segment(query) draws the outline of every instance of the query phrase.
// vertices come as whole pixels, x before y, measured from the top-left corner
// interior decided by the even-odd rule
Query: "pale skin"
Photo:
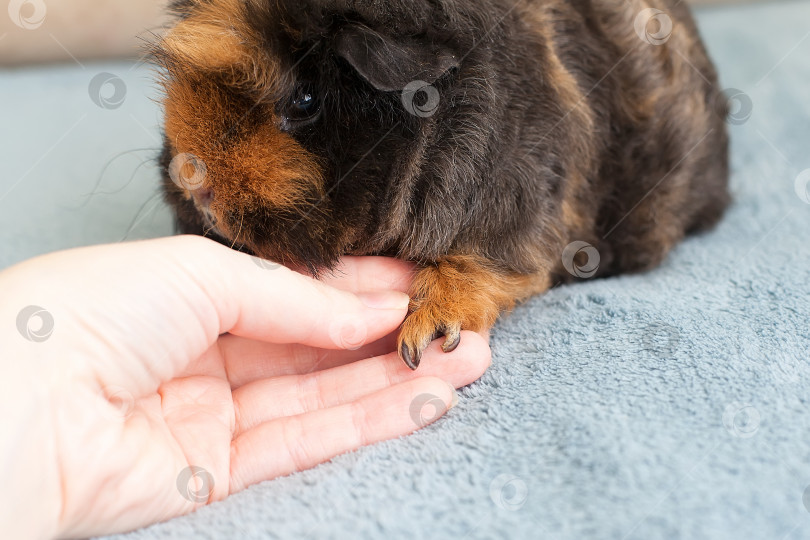
[[[344,259],[338,271],[318,281],[283,267],[262,267],[255,259],[199,237],[173,238],[72,250],[33,259],[0,273],[0,367],[0,455],[3,459],[4,490],[0,490],[0,522],[8,538],[80,537],[126,531],[187,513],[259,482],[306,469],[364,445],[406,435],[441,416],[456,400],[454,389],[478,380],[490,363],[490,350],[484,337],[466,331],[457,350],[444,354],[438,340],[431,345],[418,371],[410,371],[395,353],[396,330],[406,316],[412,265],[401,261],[374,257]],[[27,305],[41,306],[53,318],[52,331],[31,319],[20,327],[20,314]]]

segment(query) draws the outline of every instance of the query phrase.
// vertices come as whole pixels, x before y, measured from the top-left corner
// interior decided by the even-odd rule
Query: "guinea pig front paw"
[[[403,323],[398,339],[398,350],[401,359],[414,371],[419,366],[424,351],[432,341],[444,334],[445,339],[441,349],[445,352],[450,352],[456,349],[460,343],[462,326],[461,321],[445,320],[442,316],[441,310],[431,305],[426,305],[411,313]]]
[[[409,292],[411,297],[410,313],[402,325],[397,344],[400,358],[413,370],[418,368],[425,350],[432,341],[442,335],[446,336],[441,349],[449,353],[459,346],[462,330],[481,332],[491,327],[501,311],[512,308],[516,301],[549,289],[552,276],[546,271],[530,274],[519,274],[508,271],[481,257],[470,255],[451,255],[420,269],[415,276]]]
[[[508,274],[496,268],[488,261],[479,257],[466,255],[446,256],[435,263],[420,269],[415,276],[409,292],[411,297],[410,313],[402,325],[398,339],[398,351],[401,358],[414,371],[420,364],[424,351],[432,341],[442,335],[446,336],[441,348],[446,352],[452,352],[460,343],[462,329],[479,332],[492,326],[500,311],[511,306],[516,298],[524,296],[531,279]]]

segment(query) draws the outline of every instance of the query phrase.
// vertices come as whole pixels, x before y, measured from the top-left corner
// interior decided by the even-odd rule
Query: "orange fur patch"
[[[551,284],[551,275],[545,272],[532,275],[508,274],[495,268],[486,259],[473,255],[458,255],[444,258],[435,265],[421,269],[415,277],[410,290],[411,300],[410,309],[411,313],[403,324],[399,337],[400,350],[403,343],[407,344],[411,351],[422,351],[432,339],[437,330],[452,334],[461,329],[480,332],[489,329],[502,311],[512,309],[517,302],[547,290]]]
[[[458,255],[444,258],[434,266],[425,267],[416,275],[411,288],[411,310],[416,311],[423,308],[433,309],[432,303],[441,307],[443,317],[460,322],[465,329],[479,331],[492,326],[501,311],[512,309],[516,302],[544,291],[550,286],[551,280],[547,274],[535,275],[508,274],[493,267],[492,263],[481,257],[473,255]]]
[[[230,86],[253,89],[260,95],[270,95],[275,88],[280,74],[278,62],[261,45],[261,38],[242,18],[243,3],[238,0],[213,0],[209,2],[200,2],[189,17],[179,22],[163,39],[161,45],[162,52],[183,70],[219,74]]]
[[[165,131],[175,153],[190,153],[204,162],[207,169],[204,187],[211,189],[215,196],[210,210],[220,219],[228,212],[252,210],[260,208],[287,207],[301,202],[305,195],[318,194],[324,196],[322,168],[318,160],[289,135],[280,131],[277,126],[278,120],[267,106],[260,105],[251,114],[263,114],[265,121],[257,122],[244,118],[248,110],[233,101],[223,88],[203,77],[186,77],[172,79],[166,82],[165,117]],[[221,219],[217,227],[228,234],[226,220]]]

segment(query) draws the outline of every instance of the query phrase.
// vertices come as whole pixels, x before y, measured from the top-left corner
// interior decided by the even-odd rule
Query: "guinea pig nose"
[[[214,199],[214,193],[212,189],[205,187],[201,187],[190,192],[197,204],[203,207],[208,207]]]

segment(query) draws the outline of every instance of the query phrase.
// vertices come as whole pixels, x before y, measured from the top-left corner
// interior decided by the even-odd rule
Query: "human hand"
[[[407,291],[412,266],[397,260],[377,258],[346,258],[336,275],[319,282],[285,268],[272,266],[199,237],[177,237],[152,241],[71,250],[35,259],[0,273],[0,341],[3,345],[0,403],[0,455],[5,456],[4,487],[0,496],[0,521],[11,538],[97,535],[130,530],[189,512],[260,481],[302,470],[367,444],[408,434],[444,413],[454,399],[453,389],[478,379],[490,364],[489,348],[482,337],[468,332],[454,353],[441,353],[438,341],[431,346],[418,372],[411,372],[395,353],[396,329],[407,313]],[[28,306],[42,306],[40,330]]]

